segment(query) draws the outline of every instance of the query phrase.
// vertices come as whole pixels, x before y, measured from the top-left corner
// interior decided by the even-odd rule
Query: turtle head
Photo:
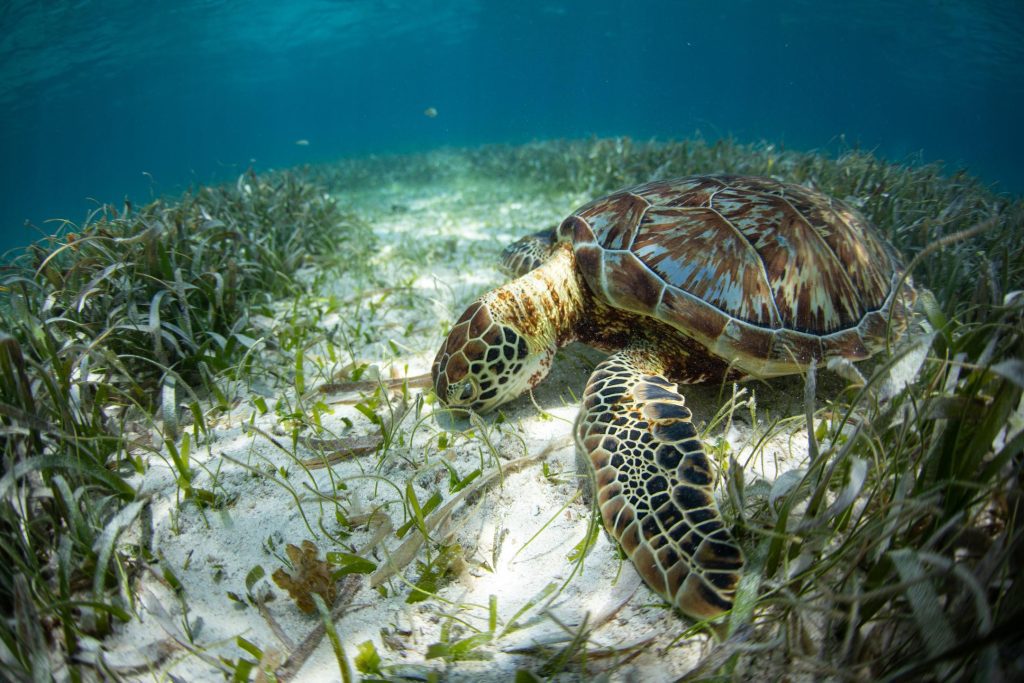
[[[546,375],[557,348],[555,344],[546,345],[537,341],[532,341],[513,324],[505,321],[484,301],[479,300],[470,305],[453,327],[437,355],[432,367],[432,376],[435,393],[446,406],[485,413],[514,398],[540,382]]]

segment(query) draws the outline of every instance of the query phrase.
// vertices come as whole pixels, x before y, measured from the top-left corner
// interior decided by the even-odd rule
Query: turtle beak
[[[467,378],[461,381],[448,385],[447,395],[442,397],[443,402],[448,406],[452,408],[465,408],[471,410],[477,410],[481,406],[475,400],[479,392],[474,382]]]
[[[432,377],[435,395],[449,408],[459,408],[474,409],[473,403],[479,392],[478,388],[472,378],[466,373],[460,358],[453,359],[446,344],[441,348],[432,366]]]

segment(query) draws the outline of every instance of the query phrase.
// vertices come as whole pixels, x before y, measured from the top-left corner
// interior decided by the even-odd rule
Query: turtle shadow
[[[759,414],[782,418],[805,413],[806,374],[798,373],[765,379],[750,378],[739,381],[712,381],[694,384],[679,384],[679,391],[683,396],[696,424],[706,423],[712,420],[724,404],[729,401],[734,391],[746,390],[756,396]],[[535,411],[566,407],[578,408],[579,399],[595,366],[610,355],[581,343],[573,343],[559,350],[547,379],[532,391],[532,402],[529,394],[525,394],[506,405],[506,415],[520,417]],[[848,387],[848,381],[833,372],[820,368],[816,374],[815,407],[820,408],[839,395]]]

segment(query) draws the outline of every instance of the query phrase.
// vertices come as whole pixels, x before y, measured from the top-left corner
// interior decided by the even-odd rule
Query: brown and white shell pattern
[[[884,345],[889,318],[897,331],[901,330],[915,294],[910,284],[896,297],[902,269],[894,253],[857,209],[811,189],[766,178],[723,176],[695,176],[644,184],[611,194],[581,207],[558,227],[558,239],[572,243],[579,269],[592,291],[616,308],[650,316],[667,323],[750,375],[764,377],[792,373],[812,361],[839,355],[853,360],[866,358]]]

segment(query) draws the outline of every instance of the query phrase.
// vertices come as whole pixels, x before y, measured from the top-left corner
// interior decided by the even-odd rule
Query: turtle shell
[[[895,296],[903,272],[893,250],[854,207],[805,187],[760,177],[698,176],[653,182],[622,190],[584,205],[559,225],[557,239],[572,243],[578,267],[591,290],[614,308],[649,316],[666,323],[750,375],[765,377],[796,372],[813,360],[839,356],[855,360],[865,358],[884,345],[890,317],[897,330],[903,328],[914,290],[909,286]]]

